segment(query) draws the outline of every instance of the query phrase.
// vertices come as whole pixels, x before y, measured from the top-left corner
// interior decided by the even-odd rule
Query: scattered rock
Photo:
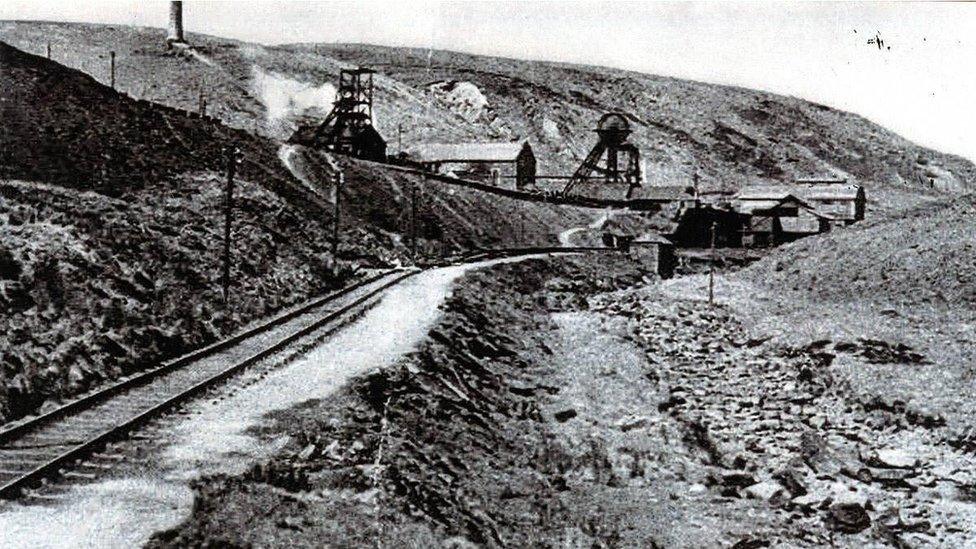
[[[747,497],[763,501],[775,506],[779,505],[787,500],[787,494],[784,488],[777,482],[773,480],[769,480],[754,484],[745,488],[744,492]]]
[[[722,473],[720,479],[721,485],[726,487],[745,488],[756,484],[756,479],[751,473],[744,471],[728,471]]]
[[[883,468],[904,469],[914,468],[918,466],[919,460],[904,450],[898,449],[882,449],[871,453],[866,462],[870,465]]]
[[[845,533],[857,533],[863,531],[871,525],[871,519],[864,507],[856,503],[836,503],[830,506],[828,516],[829,517],[828,524],[834,530]]]
[[[554,418],[561,423],[565,422],[577,416],[578,415],[575,409],[568,409],[554,413]]]
[[[620,430],[624,432],[628,432],[646,426],[649,420],[646,416],[628,416],[618,421],[617,425]]]
[[[310,459],[317,449],[315,444],[309,444],[298,454],[297,458],[302,461],[307,461]]]

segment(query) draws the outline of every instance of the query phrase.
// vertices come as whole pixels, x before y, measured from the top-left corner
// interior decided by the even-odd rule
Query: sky
[[[592,64],[764,90],[799,97],[862,115],[922,145],[976,159],[976,139],[969,137],[976,122],[976,3],[871,2],[785,2],[469,1],[221,1],[189,0],[183,3],[186,30],[269,44],[296,42],[357,42],[397,46],[427,47],[510,57]],[[169,3],[161,0],[111,1],[1,0],[0,19],[62,20],[166,27]],[[868,41],[879,36],[885,44],[881,49]]]

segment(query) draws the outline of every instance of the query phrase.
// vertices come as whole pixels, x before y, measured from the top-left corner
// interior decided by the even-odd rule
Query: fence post
[[[343,173],[340,171],[335,174],[333,220],[332,256],[334,261],[337,257],[339,239],[340,217],[341,212],[340,207],[341,193],[344,177]]]
[[[416,262],[417,235],[416,228],[417,189],[417,182],[414,178],[411,185],[411,205],[410,228],[410,236],[411,256]]]
[[[717,222],[713,221],[710,228],[710,251],[709,274],[708,302],[710,306],[714,304],[714,277],[715,259],[716,223]]]
[[[223,274],[222,278],[223,292],[223,298],[225,306],[229,303],[229,298],[231,258],[231,232],[233,209],[234,180],[239,151],[235,146],[225,148],[225,152],[227,165],[226,170],[225,217],[224,238],[223,263]]]
[[[114,90],[116,87],[116,51],[110,51],[110,87]]]

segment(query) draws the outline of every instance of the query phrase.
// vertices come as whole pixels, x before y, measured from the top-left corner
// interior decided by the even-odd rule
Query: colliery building
[[[820,212],[827,215],[844,224],[850,224],[864,219],[866,202],[865,190],[862,186],[850,183],[846,180],[838,179],[807,178],[797,180],[797,195],[816,207]]]
[[[751,190],[736,197],[735,210],[743,216],[742,245],[746,247],[760,247],[773,246],[808,236],[825,232],[830,229],[833,218],[820,212],[812,205],[792,194],[773,193]]]
[[[461,178],[489,182],[495,186],[519,190],[534,187],[536,175],[536,158],[528,141],[516,142],[455,143],[433,143],[417,145],[406,150],[406,156],[410,161],[421,165],[425,168],[436,173],[451,174]]]
[[[742,213],[749,213],[754,209],[770,206],[770,201],[779,201],[792,196],[813,207],[817,213],[831,219],[831,226],[847,225],[864,219],[866,200],[864,188],[859,185],[849,183],[845,180],[801,179],[794,185],[770,186],[752,186],[743,188],[734,198],[736,209]]]
[[[801,179],[795,185],[783,186],[756,186],[743,188],[733,199],[733,206],[736,213],[743,216],[742,245],[752,247],[775,245],[811,235],[826,232],[835,227],[848,225],[864,219],[866,199],[863,187],[841,180]]]

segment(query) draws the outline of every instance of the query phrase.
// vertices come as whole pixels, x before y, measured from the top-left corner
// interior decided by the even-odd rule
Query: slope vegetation
[[[610,109],[626,112],[634,128],[634,139],[643,151],[649,184],[687,185],[697,172],[704,190],[733,190],[747,183],[787,181],[798,176],[844,176],[868,186],[872,212],[881,213],[907,208],[926,198],[972,188],[976,172],[969,161],[918,146],[856,115],[797,99],[762,92],[604,68],[495,58],[449,52],[359,45],[311,44],[268,47],[200,35],[189,36],[200,53],[199,57],[162,53],[159,29],[9,22],[0,24],[0,38],[37,53],[51,40],[55,58],[108,82],[107,50],[118,52],[119,87],[132,95],[183,108],[197,109],[201,89],[207,94],[210,112],[232,125],[284,138],[297,123],[321,116],[331,106],[294,103],[288,115],[269,119],[269,104],[280,107],[283,93],[335,82],[339,68],[364,64],[377,68],[376,123],[394,150],[411,143],[425,141],[528,138],[535,144],[542,174],[570,173],[593,144],[592,128],[599,116]]]
[[[374,164],[340,160],[224,126],[216,120],[119,94],[80,72],[0,43],[0,217],[0,370],[0,420],[19,417],[71,395],[225,336],[249,321],[342,284],[364,269],[388,267],[413,260],[434,260],[478,247],[557,243],[561,231],[588,224],[602,212],[519,202],[385,169]],[[235,191],[230,303],[225,306],[221,291],[225,174],[224,150],[230,146],[242,151]],[[342,191],[338,257],[332,256],[332,180],[339,161],[348,179]],[[646,223],[634,215],[635,231]]]

